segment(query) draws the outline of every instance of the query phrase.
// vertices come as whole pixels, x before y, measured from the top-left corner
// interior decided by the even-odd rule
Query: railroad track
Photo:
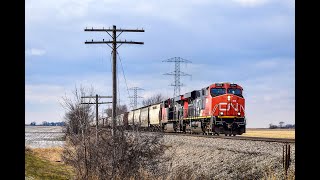
[[[272,142],[287,143],[295,143],[295,139],[279,138],[275,138],[257,137],[239,136],[223,136],[209,135],[195,134],[191,134],[173,133],[165,133],[165,135],[172,135],[189,136],[199,137],[212,138],[220,138],[225,139],[242,140],[260,141],[268,142]]]
[[[140,132],[158,133],[162,133],[166,135],[186,136],[202,137],[207,138],[220,138],[225,139],[242,140],[260,141],[268,142],[272,142],[287,143],[295,143],[295,139],[283,138],[276,138],[258,137],[241,136],[225,136],[209,135],[195,134],[183,133],[165,132],[158,132],[146,131],[142,131]],[[102,127],[101,129],[105,129],[112,130],[107,128]],[[125,131],[129,131],[131,130],[127,130]]]

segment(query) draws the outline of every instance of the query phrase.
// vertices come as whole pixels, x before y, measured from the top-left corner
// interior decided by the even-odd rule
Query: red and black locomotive
[[[243,89],[240,85],[228,83],[216,83],[200,90],[196,90],[177,97],[168,99],[161,103],[161,126],[165,132],[190,132],[214,134],[236,135],[240,135],[245,132],[246,128],[245,111],[245,100],[242,93]]]

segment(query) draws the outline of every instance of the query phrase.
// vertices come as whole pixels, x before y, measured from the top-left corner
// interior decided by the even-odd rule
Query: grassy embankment
[[[59,180],[66,179],[74,179],[74,173],[71,167],[66,165],[61,162],[61,158],[60,156],[62,152],[62,148],[37,148],[33,149],[25,148],[25,173],[26,179],[55,179]]]

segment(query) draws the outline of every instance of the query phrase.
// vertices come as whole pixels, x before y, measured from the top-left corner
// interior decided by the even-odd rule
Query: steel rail
[[[289,138],[279,138],[261,137],[242,136],[241,135],[233,136],[224,136],[224,133],[223,136],[213,135],[194,134],[187,133],[171,132],[159,132],[145,131],[141,131],[139,132],[157,133],[161,133],[165,135],[169,135],[184,136],[200,137],[209,138],[219,138],[223,139],[240,140],[244,140],[257,141],[270,142],[289,143],[295,143],[295,139]],[[109,128],[101,127],[103,129],[107,129]],[[127,130],[125,131],[129,131],[131,130]]]
[[[193,134],[189,134],[175,133],[171,133],[165,132],[165,135],[172,135],[189,136],[199,137],[212,138],[220,138],[224,139],[241,140],[246,140],[257,141],[272,142],[289,143],[295,143],[295,139],[287,138],[277,138],[259,137],[241,136],[221,136],[211,135]]]

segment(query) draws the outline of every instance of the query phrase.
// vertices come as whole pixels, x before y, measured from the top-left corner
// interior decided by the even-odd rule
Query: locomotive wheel
[[[233,134],[233,136],[236,136],[236,134]]]
[[[228,136],[228,134],[225,134],[225,136]]]

